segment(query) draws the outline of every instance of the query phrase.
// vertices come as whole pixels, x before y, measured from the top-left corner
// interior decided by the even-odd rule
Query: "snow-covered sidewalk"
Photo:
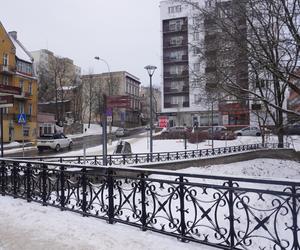
[[[138,228],[120,224],[111,225],[102,220],[89,217],[83,217],[75,213],[65,211],[63,212],[58,209],[50,207],[44,207],[34,202],[30,203],[20,199],[15,199],[7,197],[0,197],[0,250],[53,250],[51,249],[59,250],[121,250],[194,250],[211,250],[216,249],[193,243],[183,243],[174,238],[147,231],[143,232]]]

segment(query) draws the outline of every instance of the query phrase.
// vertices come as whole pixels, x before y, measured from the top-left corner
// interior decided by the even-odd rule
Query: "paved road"
[[[88,135],[90,136],[75,138],[73,140],[73,146],[72,150],[64,149],[58,153],[52,150],[46,150],[41,153],[35,148],[31,150],[26,150],[25,155],[26,157],[45,156],[49,156],[53,155],[60,154],[63,152],[77,151],[83,148],[84,139],[87,145],[87,148],[94,147],[102,144],[102,135]],[[130,131],[130,135],[126,137],[121,137],[124,138],[133,138],[137,137],[137,135],[142,133],[145,132],[145,128],[139,128]],[[6,153],[5,156],[14,157],[22,157],[22,152],[19,152],[15,153]],[[113,141],[118,140],[120,139],[114,136],[113,137]]]

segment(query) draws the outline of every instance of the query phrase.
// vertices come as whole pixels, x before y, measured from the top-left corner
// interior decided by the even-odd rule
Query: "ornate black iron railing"
[[[149,153],[126,154],[122,155],[107,155],[106,161],[106,165],[102,155],[92,155],[84,157],[82,156],[63,156],[41,157],[26,157],[21,159],[31,160],[35,160],[51,162],[69,163],[80,164],[101,165],[115,166],[122,165],[141,164],[153,162],[165,162],[185,160],[192,159],[197,159],[217,156],[221,155],[232,154],[249,151],[265,149],[278,149],[278,143],[267,143],[265,144],[251,144],[235,146],[215,148],[192,150],[169,152],[155,152],[151,154]],[[289,148],[289,144],[285,144],[283,148]]]
[[[106,220],[110,223],[122,223],[140,228],[144,231],[148,230],[175,237],[183,241],[192,241],[224,249],[272,249],[299,250],[300,224],[300,181],[294,181],[254,179],[237,177],[215,176],[188,174],[168,171],[146,170],[139,168],[123,168],[108,167],[98,168],[85,165],[77,165],[32,161],[26,161],[7,159],[2,158],[0,169],[0,191],[1,195],[7,195],[32,201],[70,211]]]

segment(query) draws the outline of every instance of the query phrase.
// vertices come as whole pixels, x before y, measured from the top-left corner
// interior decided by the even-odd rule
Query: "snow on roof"
[[[18,39],[14,39],[16,38],[11,34],[9,32],[9,36],[14,45],[16,49],[16,57],[21,60],[27,62],[32,63],[32,57],[30,55]]]

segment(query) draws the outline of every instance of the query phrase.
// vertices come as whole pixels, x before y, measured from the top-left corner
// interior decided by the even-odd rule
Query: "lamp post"
[[[153,142],[152,133],[153,125],[152,108],[152,77],[157,67],[155,66],[148,65],[144,67],[147,71],[150,78],[150,153],[151,161],[152,161],[153,146]]]
[[[108,92],[108,96],[111,96],[112,94],[112,88],[111,90],[112,86],[111,87],[112,83],[112,77],[110,67],[106,60],[103,60],[105,59],[98,57],[100,56],[95,56],[94,59],[97,60],[102,61],[106,64],[109,74],[109,81]],[[109,122],[109,143],[111,146],[112,142],[111,134],[112,132],[112,122]],[[106,110],[105,111],[106,113]]]

